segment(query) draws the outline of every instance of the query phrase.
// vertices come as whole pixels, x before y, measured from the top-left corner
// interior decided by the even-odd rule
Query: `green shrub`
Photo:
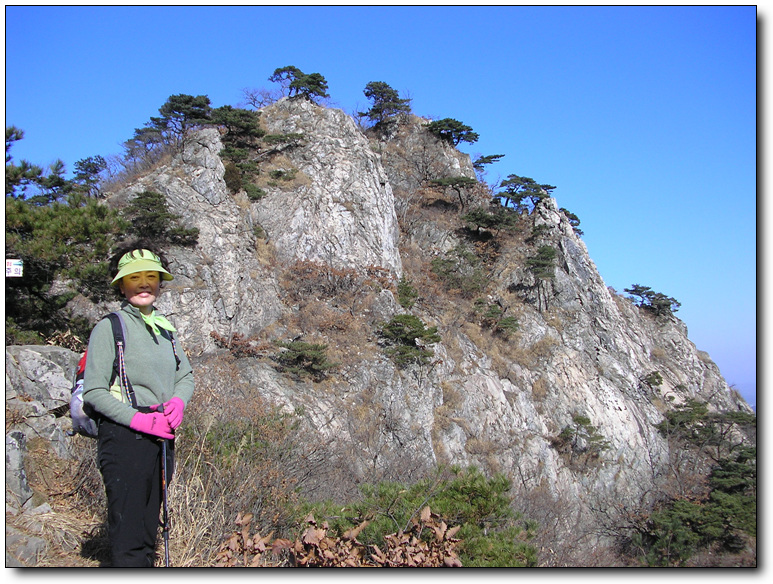
[[[185,228],[181,226],[174,226],[167,231],[167,238],[170,244],[193,247],[198,243],[199,229],[195,227],[191,228]]]
[[[267,193],[261,188],[251,183],[247,182],[243,186],[248,198],[253,201],[257,201],[265,197]]]
[[[519,323],[516,317],[505,316],[506,310],[496,303],[491,303],[482,298],[475,300],[474,311],[480,315],[481,321],[481,325],[506,338],[512,333],[519,329]]]
[[[476,209],[464,215],[462,219],[468,224],[468,228],[473,229],[479,234],[482,229],[493,231],[502,231],[511,232],[515,231],[519,216],[513,209],[500,206],[488,210],[481,208]]]
[[[602,453],[610,448],[610,444],[591,422],[589,417],[576,413],[572,418],[572,423],[564,427],[558,436],[552,440],[552,446],[568,457],[569,465],[583,470],[590,462],[598,460]],[[586,465],[581,467],[580,463]]]
[[[683,566],[700,550],[710,551],[714,555],[741,553],[757,535],[756,523],[757,509],[756,415],[745,412],[709,412],[707,404],[690,399],[666,413],[664,421],[655,426],[663,436],[676,443],[675,448],[683,447],[714,462],[708,480],[709,493],[697,497],[675,496],[668,498],[650,513],[641,515],[633,523],[628,545],[645,564],[652,566]]]
[[[665,420],[654,426],[660,431],[661,435],[667,438],[673,437],[697,444],[703,442],[703,434],[706,427],[702,422],[708,412],[708,408],[706,404],[694,399],[688,399],[682,404],[677,405],[675,408],[665,413]]]
[[[137,194],[121,212],[121,215],[131,223],[133,233],[139,238],[193,247],[197,244],[199,232],[198,228],[186,228],[178,224],[180,217],[169,211],[166,201],[166,197],[160,193],[146,190]]]
[[[441,340],[437,332],[437,327],[426,328],[425,324],[417,316],[406,314],[396,316],[381,328],[380,335],[387,341],[388,345],[386,352],[395,362],[398,366],[403,367],[413,364],[423,365],[428,363],[435,352],[424,345],[435,343]]]
[[[677,311],[681,305],[677,300],[662,293],[653,291],[650,287],[635,284],[631,287],[623,290],[632,296],[629,297],[641,308],[650,311],[659,317],[670,316]]]
[[[236,193],[240,191],[243,185],[242,182],[242,176],[240,171],[236,165],[232,162],[229,161],[224,164],[225,169],[224,180],[228,189],[232,193]]]
[[[535,256],[526,259],[526,265],[530,268],[536,277],[542,279],[549,279],[555,277],[554,270],[555,266],[556,250],[550,246],[544,245],[539,248]]]
[[[262,140],[265,144],[273,147],[281,145],[286,145],[295,146],[299,144],[303,138],[303,133],[290,133],[288,134],[268,134],[263,136]]]
[[[404,276],[403,276],[398,283],[397,291],[398,293],[398,301],[403,308],[409,309],[413,307],[418,297],[418,291],[408,282]]]
[[[276,169],[269,172],[270,177],[275,180],[290,181],[294,179],[297,174],[297,169],[293,168],[288,170],[282,169]]]
[[[551,227],[546,224],[540,224],[532,227],[528,240],[530,243],[539,238],[547,236],[551,232]]]
[[[473,143],[478,140],[479,134],[473,131],[472,128],[452,118],[444,118],[444,119],[433,121],[426,125],[427,130],[441,140],[457,146],[462,141]]]
[[[681,566],[701,548],[724,552],[737,553],[743,550],[749,537],[756,537],[756,466],[732,461],[725,461],[713,470],[709,481],[713,489],[707,498],[693,501],[681,499],[672,500],[651,514],[643,523],[636,538],[636,543],[644,552],[644,561],[651,566]],[[737,488],[727,489],[727,485],[717,481],[717,477],[732,475],[732,482]]]
[[[310,377],[317,381],[325,377],[330,369],[334,368],[338,365],[329,361],[326,355],[327,345],[323,344],[309,343],[301,341],[294,341],[290,342],[278,342],[277,344],[286,350],[279,353],[276,359],[283,370],[301,378]]]
[[[381,546],[385,535],[407,530],[413,518],[427,505],[451,527],[461,526],[456,535],[460,540],[458,551],[464,567],[515,567],[536,566],[537,552],[528,542],[537,526],[534,522],[522,520],[511,508],[510,481],[502,474],[488,478],[475,467],[464,469],[455,467],[451,469],[438,469],[435,474],[410,485],[393,482],[362,485],[361,492],[363,497],[361,501],[341,505],[331,501],[310,505],[304,512],[311,510],[315,517],[324,517],[332,529],[341,533],[367,519],[369,523],[357,538],[362,543]]]
[[[643,378],[644,383],[651,387],[659,386],[663,383],[663,379],[661,374],[657,371],[653,371]]]
[[[110,252],[120,236],[130,230],[129,223],[116,211],[98,201],[73,194],[66,203],[56,202],[46,205],[40,205],[6,196],[5,207],[5,235],[6,257],[23,260],[24,274],[22,278],[6,278],[5,291],[6,343],[26,343],[36,339],[40,342],[56,333],[88,334],[91,326],[82,327],[65,307],[78,291],[96,302],[112,297],[113,290],[110,284],[108,261]],[[70,282],[66,289],[52,284],[57,281]]]

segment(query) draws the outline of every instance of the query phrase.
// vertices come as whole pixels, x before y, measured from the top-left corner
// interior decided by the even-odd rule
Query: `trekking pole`
[[[169,549],[169,522],[167,500],[167,441],[165,438],[162,442],[162,481],[163,503],[163,532],[165,548],[165,566],[170,568]]]
[[[167,440],[162,438],[162,471],[161,475],[163,519],[162,527],[165,549],[165,566],[170,568],[169,549],[169,524],[167,498]],[[159,406],[158,412],[163,412],[163,406]]]

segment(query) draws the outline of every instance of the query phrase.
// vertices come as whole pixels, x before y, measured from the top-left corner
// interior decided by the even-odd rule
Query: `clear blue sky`
[[[690,339],[719,365],[724,377],[756,405],[756,236],[756,72],[757,12],[754,6],[523,7],[403,6],[379,7],[108,7],[6,7],[6,123],[23,129],[26,137],[12,148],[13,157],[44,165],[60,158],[71,171],[75,162],[88,156],[121,154],[121,145],[174,94],[208,95],[214,107],[243,105],[243,88],[273,88],[267,79],[277,67],[293,65],[307,73],[320,72],[327,80],[333,104],[349,113],[370,106],[362,92],[369,81],[383,81],[412,100],[413,113],[427,117],[454,117],[480,133],[479,142],[460,148],[471,155],[505,154],[502,160],[488,168],[489,183],[513,173],[556,186],[557,203],[580,217],[585,243],[605,282],[620,292],[636,283],[680,300],[678,316],[687,324]]]

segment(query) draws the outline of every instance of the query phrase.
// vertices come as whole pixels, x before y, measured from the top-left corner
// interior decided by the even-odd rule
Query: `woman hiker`
[[[99,425],[97,455],[107,497],[109,535],[113,567],[153,567],[155,558],[155,549],[162,496],[162,441],[167,441],[167,485],[171,476],[175,430],[182,424],[185,407],[194,391],[193,373],[189,361],[174,335],[175,329],[167,319],[155,310],[154,305],[161,291],[161,282],[173,279],[162,255],[144,246],[121,250],[111,261],[113,284],[124,300],[118,312],[124,325],[125,344],[124,361],[128,384],[112,379],[117,351],[110,322],[105,318],[94,327],[88,345],[83,394],[84,402],[95,411]]]

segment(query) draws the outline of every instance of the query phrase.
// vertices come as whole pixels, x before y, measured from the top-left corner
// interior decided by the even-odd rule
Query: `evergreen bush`
[[[413,307],[418,297],[418,291],[411,285],[407,279],[403,276],[398,283],[397,291],[398,293],[398,301],[401,306],[406,309],[409,309]]]
[[[525,520],[512,510],[511,483],[503,474],[487,477],[476,467],[439,469],[434,474],[411,485],[394,482],[362,485],[361,490],[363,499],[357,502],[340,504],[330,501],[310,505],[303,512],[312,511],[316,517],[325,517],[331,528],[341,534],[364,520],[370,521],[357,537],[362,543],[381,546],[385,535],[407,530],[414,519],[426,505],[450,526],[461,526],[456,535],[459,539],[459,556],[464,567],[520,567],[535,566],[537,559],[536,549],[528,543],[537,527],[534,522]]]
[[[290,342],[276,342],[279,347],[286,349],[278,354],[277,360],[283,370],[301,378],[310,377],[316,381],[323,379],[330,370],[337,366],[328,360],[326,355],[327,345],[318,343],[310,343],[302,341],[292,341]]]
[[[386,349],[386,353],[392,358],[399,367],[405,367],[411,364],[425,365],[429,363],[435,352],[425,346],[441,340],[437,332],[437,327],[426,328],[425,324],[418,317],[408,314],[402,314],[396,316],[381,328],[380,333],[389,345]]]

